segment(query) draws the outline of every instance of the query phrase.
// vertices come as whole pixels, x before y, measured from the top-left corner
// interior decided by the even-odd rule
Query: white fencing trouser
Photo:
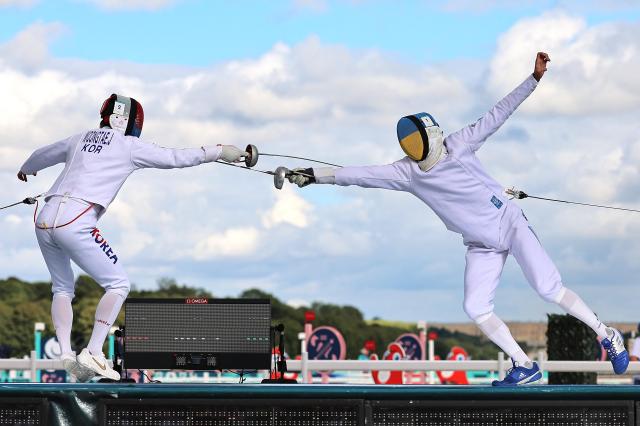
[[[545,300],[549,302],[557,302],[556,297],[563,287],[559,272],[528,223],[527,219],[521,213],[505,232],[503,238],[504,250],[500,250],[474,246],[468,247],[466,259],[464,298],[464,310],[471,319],[493,312],[495,294],[508,254],[512,254],[522,270],[525,277],[533,289]],[[515,305],[526,303],[526,298],[514,301]]]
[[[115,251],[96,228],[98,217],[98,208],[91,208],[70,224],[60,227],[71,221],[88,208],[90,204],[81,200],[55,196],[50,198],[36,219],[36,236],[48,269],[51,275],[53,296],[52,316],[63,353],[70,352],[70,334],[72,318],[71,301],[74,296],[75,279],[71,266],[71,260],[103,287],[106,292],[96,309],[96,322],[89,346],[92,353],[100,351],[110,328],[129,292],[130,282]]]
[[[47,266],[51,274],[54,294],[61,294],[74,298],[74,276],[71,268],[70,259],[102,286],[105,290],[119,292],[126,298],[130,287],[129,280],[116,253],[96,228],[98,216],[97,208],[91,209],[69,225],[55,229],[38,229],[38,227],[53,227],[55,223],[59,226],[72,220],[86,209],[90,205],[83,201],[69,198],[62,208],[62,197],[54,197],[45,204],[36,221],[36,235]],[[56,215],[59,210],[60,216],[56,219]]]
[[[515,220],[505,229],[501,239],[504,250],[499,250],[473,246],[469,246],[466,257],[464,310],[486,335],[513,359],[519,363],[530,361],[510,333],[506,325],[493,313],[495,292],[508,254],[512,254],[521,268],[528,282],[539,295],[547,302],[557,303],[564,310],[590,327],[602,338],[609,336],[609,331],[580,297],[573,291],[563,286],[559,272],[541,244],[520,209],[506,213],[517,214]],[[525,304],[528,297],[524,297],[514,301],[514,306]]]
[[[520,210],[505,213],[519,214],[501,236],[503,250],[474,246],[469,247],[466,256],[464,310],[490,340],[500,347],[511,359],[521,365],[528,365],[531,361],[513,337],[505,323],[493,312],[495,294],[507,256],[510,252],[519,264],[528,282],[543,299],[550,302],[557,302],[556,297],[564,292],[559,272],[542,246]],[[515,305],[526,303],[526,296],[521,300],[515,301]]]

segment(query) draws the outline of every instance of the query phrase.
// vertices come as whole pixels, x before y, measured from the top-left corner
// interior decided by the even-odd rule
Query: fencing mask
[[[101,118],[100,127],[111,127],[112,129],[120,131],[127,135],[139,137],[142,130],[144,119],[144,114],[142,106],[135,99],[115,94],[113,94],[104,101],[100,113]]]
[[[438,124],[430,114],[422,112],[417,114],[409,115],[402,118],[398,121],[397,128],[397,136],[401,147],[406,154],[412,159],[418,162],[419,166],[423,171],[427,171],[440,161],[447,153],[444,143],[443,133]]]

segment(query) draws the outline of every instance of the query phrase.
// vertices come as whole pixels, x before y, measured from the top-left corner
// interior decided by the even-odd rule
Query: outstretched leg
[[[511,357],[514,366],[503,380],[493,382],[493,386],[515,386],[535,383],[541,379],[542,375],[536,363],[532,362],[513,337],[505,323],[493,312],[494,307],[493,300],[507,255],[507,251],[497,251],[480,247],[469,247],[466,257],[464,309],[468,316],[473,319],[486,336]]]
[[[93,278],[105,289],[105,293],[98,304],[96,311],[93,330],[88,346],[76,357],[83,366],[90,368],[97,373],[115,380],[119,380],[119,375],[108,366],[102,351],[105,340],[120,311],[121,307],[129,292],[130,284],[127,276],[115,251],[95,226],[97,215],[92,211],[82,217],[72,226],[56,229],[55,234],[56,241],[63,247],[73,261]]]
[[[112,325],[115,321],[121,309],[125,296],[118,292],[110,291],[106,291],[97,306],[95,314],[95,322],[91,337],[87,347],[90,352],[95,355],[102,354],[103,345]]]
[[[71,335],[73,319],[72,300],[72,296],[64,294],[54,294],[52,300],[51,309],[52,321],[56,332],[56,336],[61,348],[61,354],[68,354],[73,352],[71,346]]]
[[[466,256],[465,283],[464,309],[466,313],[478,326],[488,338],[498,346],[517,363],[522,365],[532,362],[512,336],[506,324],[493,312],[495,292],[507,257],[507,252],[472,246],[468,248]]]
[[[102,347],[110,329],[117,317],[122,305],[128,294],[130,286],[129,281],[114,250],[98,230],[92,227],[82,227],[72,234],[69,230],[63,234],[63,229],[58,230],[57,237],[66,247],[71,258],[76,264],[93,278],[106,290],[97,307],[94,328],[88,348],[92,354],[97,355],[102,353]]]
[[[52,289],[53,295],[51,309],[52,320],[61,349],[60,359],[62,360],[65,370],[79,381],[84,382],[91,378],[93,374],[79,365],[71,346],[71,334],[73,318],[72,301],[74,297],[74,290],[75,284],[69,256],[63,248],[56,243],[52,229],[40,229],[36,226],[36,237],[52,279]],[[54,198],[44,206],[36,222],[39,227],[46,227],[51,225],[55,220],[59,199]]]
[[[51,231],[36,228],[36,237],[47,267],[51,275],[53,296],[51,308],[52,320],[61,349],[62,354],[72,354],[71,336],[73,313],[71,303],[74,297],[74,276],[71,266],[69,257],[63,249],[56,244],[52,237]],[[37,220],[38,224],[48,221],[52,223],[56,206],[45,205]]]
[[[589,326],[602,339],[602,343],[608,353],[616,373],[620,374],[624,372],[628,365],[628,354],[624,347],[624,343],[622,337],[618,331],[605,325],[576,293],[563,286],[559,272],[541,244],[533,230],[524,216],[517,220],[507,235],[511,252],[521,268],[529,283],[544,300],[558,304],[563,310]]]

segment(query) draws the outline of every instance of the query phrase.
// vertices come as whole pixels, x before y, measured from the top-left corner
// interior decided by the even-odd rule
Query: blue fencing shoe
[[[499,387],[518,386],[533,384],[542,379],[542,374],[536,362],[535,361],[530,369],[523,366],[520,366],[513,362],[513,367],[507,373],[505,379],[501,381],[497,380],[493,381],[491,385]]]
[[[611,362],[615,373],[618,374],[623,374],[627,369],[629,362],[629,355],[624,346],[624,340],[621,334],[617,329],[611,328],[606,328],[610,338],[606,338],[601,341],[601,344],[606,351]]]

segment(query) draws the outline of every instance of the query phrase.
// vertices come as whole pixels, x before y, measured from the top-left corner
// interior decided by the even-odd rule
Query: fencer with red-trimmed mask
[[[105,100],[100,111],[101,120],[98,128],[85,131],[36,150],[21,167],[17,177],[26,183],[28,175],[36,175],[39,170],[64,162],[64,169],[44,197],[46,202],[35,222],[37,240],[51,276],[53,297],[51,312],[65,367],[79,381],[85,381],[97,375],[119,381],[120,375],[109,366],[102,352],[103,344],[130,290],[130,282],[116,250],[97,227],[97,222],[107,209],[130,174],[139,169],[148,168],[166,169],[191,167],[220,160],[231,163],[240,161],[248,153],[231,145],[218,145],[181,149],[165,148],[140,139],[144,118],[142,106],[133,98],[114,94]],[[104,288],[105,292],[96,308],[94,327],[88,345],[76,356],[72,349],[70,340],[73,316],[72,305],[75,283],[71,260]]]
[[[620,332],[603,324],[577,294],[563,285],[560,275],[518,205],[505,196],[501,185],[486,172],[476,154],[488,137],[497,131],[518,107],[535,89],[547,69],[548,55],[540,51],[536,56],[533,73],[476,122],[444,138],[439,126],[431,114],[421,113],[404,117],[398,122],[397,131],[399,143],[408,156],[389,165],[359,167],[296,169],[289,180],[301,187],[313,183],[335,184],[344,186],[353,185],[369,188],[380,188],[409,192],[429,206],[451,231],[461,234],[467,249],[464,282],[464,311],[492,341],[511,357],[514,365],[504,380],[492,382],[494,386],[516,386],[534,383],[543,378],[537,364],[532,361],[512,336],[507,326],[494,312],[494,297],[507,256],[513,255],[531,286],[546,301],[557,304],[568,313],[590,326],[601,339],[612,363],[615,373],[621,374],[627,369],[629,358]]]

